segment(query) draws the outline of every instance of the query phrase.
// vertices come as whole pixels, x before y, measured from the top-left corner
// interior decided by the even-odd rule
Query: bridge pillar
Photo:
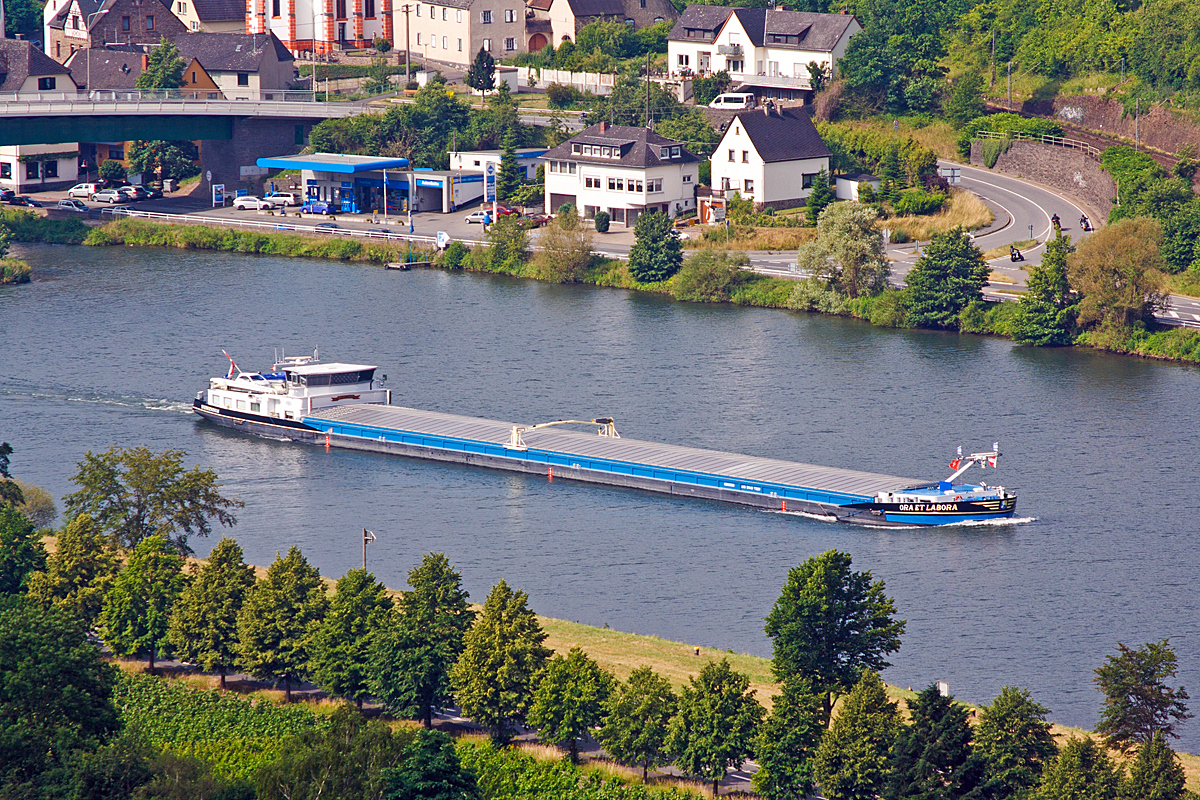
[[[262,189],[265,179],[257,177],[242,178],[241,167],[254,167],[259,157],[296,154],[304,147],[314,120],[257,118],[238,117],[233,120],[233,134],[230,140],[204,140],[201,146],[201,162],[202,174],[211,171],[213,184],[223,183],[230,194],[236,189],[244,189],[256,194]]]

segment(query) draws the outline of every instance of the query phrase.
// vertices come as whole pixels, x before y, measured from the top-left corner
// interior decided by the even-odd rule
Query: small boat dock
[[[580,422],[595,426],[591,432],[561,428],[564,420],[523,428],[513,423],[387,405],[355,404],[318,411],[303,417],[304,424],[320,431],[312,438],[328,445],[533,474],[597,484],[643,489],[660,493],[743,504],[762,508],[839,516],[849,511],[838,507],[871,501],[877,494],[919,485],[919,480],[690,447],[619,438],[610,418]]]

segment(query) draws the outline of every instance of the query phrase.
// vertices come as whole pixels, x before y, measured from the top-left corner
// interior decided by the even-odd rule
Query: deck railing
[[[1005,139],[1029,141],[1072,149],[1076,149],[1099,161],[1101,150],[1087,142],[1056,136],[1023,132],[1009,132],[979,131],[975,134],[975,138],[988,139]]]

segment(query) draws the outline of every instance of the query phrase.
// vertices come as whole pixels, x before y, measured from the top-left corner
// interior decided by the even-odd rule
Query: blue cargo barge
[[[371,364],[319,364],[315,355],[280,359],[269,373],[248,373],[238,370],[231,357],[229,374],[211,379],[209,388],[196,394],[194,412],[215,424],[253,434],[287,438],[294,441],[469,465],[739,504],[768,509],[814,514],[846,522],[873,525],[932,525],[1007,518],[1015,513],[1016,497],[1000,487],[953,482],[971,466],[995,467],[999,449],[956,459],[950,467],[957,470],[948,480],[931,483],[898,477],[697,448],[620,438],[612,419],[562,420],[524,427],[511,423],[395,406]],[[567,424],[593,425],[592,433],[564,428]]]

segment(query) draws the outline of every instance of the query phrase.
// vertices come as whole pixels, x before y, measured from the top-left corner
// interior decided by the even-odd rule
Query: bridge
[[[342,102],[317,102],[315,92],[286,92],[264,93],[265,99],[243,100],[222,100],[199,99],[192,93],[159,91],[94,92],[90,95],[70,93],[43,93],[35,99],[21,99],[14,95],[0,95],[0,145],[26,145],[97,141],[156,140],[232,140],[235,120],[256,119],[310,123],[324,119],[351,116],[369,110],[365,105]]]

